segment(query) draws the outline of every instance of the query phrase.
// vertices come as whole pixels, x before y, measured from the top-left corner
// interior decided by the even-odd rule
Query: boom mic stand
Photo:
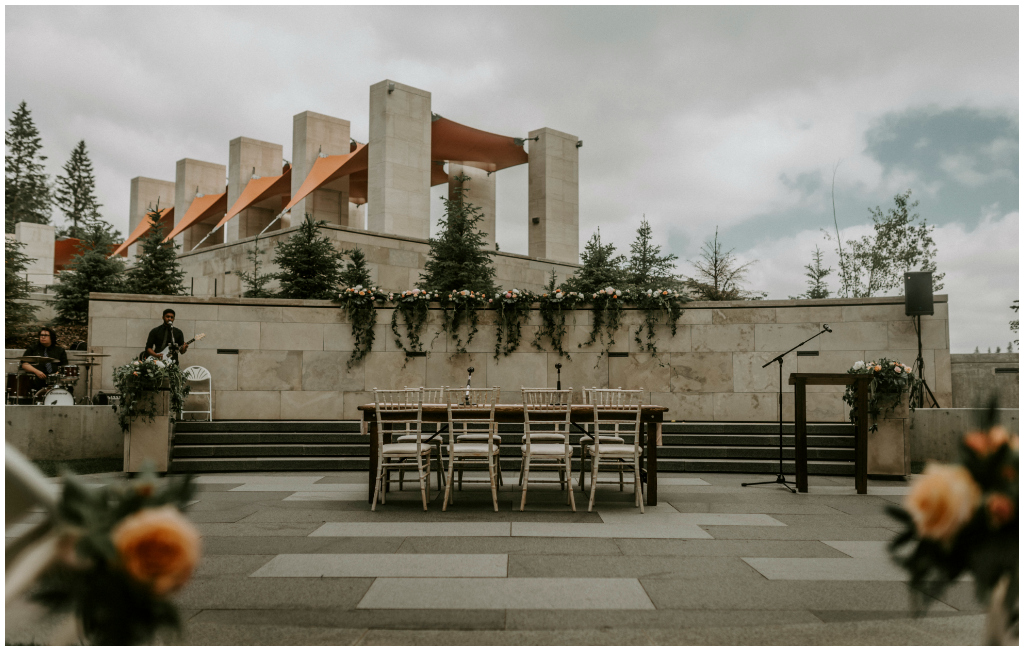
[[[777,356],[763,365],[762,369],[778,361],[779,369],[779,389],[778,406],[779,428],[779,471],[776,479],[771,481],[742,483],[741,486],[745,487],[750,486],[772,484],[780,484],[784,486],[793,493],[797,493],[796,489],[791,487],[785,478],[783,470],[783,426],[782,407],[783,377],[783,358],[789,353],[799,348],[813,339],[826,332],[832,333],[832,331],[827,324],[822,324],[822,330],[799,344]]]

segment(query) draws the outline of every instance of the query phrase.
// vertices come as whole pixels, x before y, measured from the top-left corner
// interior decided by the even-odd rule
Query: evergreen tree
[[[274,276],[280,283],[280,290],[277,295],[281,298],[302,299],[320,299],[329,300],[337,296],[343,265],[342,259],[327,237],[320,236],[320,228],[327,222],[321,221],[314,221],[311,215],[307,213],[297,232],[287,240],[278,244],[275,253],[274,262],[282,270]]]
[[[653,244],[652,230],[646,219],[642,218],[641,224],[637,232],[636,238],[631,245],[631,255],[626,274],[626,283],[641,290],[652,289],[682,289],[682,284],[674,272],[674,261],[679,258],[673,254],[660,255],[661,247]]]
[[[692,263],[697,273],[686,281],[686,286],[696,300],[717,301],[762,298],[765,294],[750,292],[743,289],[741,285],[747,271],[754,261],[738,265],[731,249],[726,252],[718,239],[718,231],[717,226],[713,240],[704,242],[701,252],[701,260]]]
[[[54,293],[56,297],[54,303],[58,316],[57,321],[62,324],[87,324],[89,292],[117,293],[124,290],[124,260],[119,256],[110,256],[112,249],[120,235],[101,220],[85,225],[75,255],[67,267],[59,273]]]
[[[823,267],[823,254],[816,245],[815,251],[812,255],[812,263],[805,265],[808,289],[804,294],[794,297],[789,297],[796,299],[804,298],[809,299],[822,299],[829,298],[831,294],[828,284],[825,278],[832,273],[832,269]]]
[[[31,290],[31,286],[25,275],[28,266],[35,261],[21,251],[25,245],[8,237],[5,242],[5,338],[20,336],[24,328],[34,319],[35,313],[38,308],[25,302],[29,297]]]
[[[545,288],[545,292],[549,294],[554,294],[558,288],[557,281],[557,276],[556,272],[554,268],[552,268],[549,276],[549,280]]]
[[[495,253],[487,249],[484,238],[486,234],[478,230],[478,223],[484,218],[479,208],[466,200],[467,190],[461,186],[452,191],[452,196],[444,200],[445,214],[439,222],[440,230],[436,238],[430,238],[430,248],[424,272],[421,276],[420,288],[441,292],[468,290],[492,295],[496,293],[494,281],[495,272],[490,258]],[[461,183],[469,180],[469,176],[461,175],[455,178]]]
[[[127,271],[124,292],[134,294],[183,295],[187,293],[183,281],[185,274],[177,260],[177,251],[180,247],[172,240],[164,242],[165,234],[158,209],[151,209],[146,217],[155,224],[148,234],[139,240],[139,249],[133,266]]]
[[[246,258],[253,266],[252,274],[246,271],[241,271],[237,272],[244,288],[243,297],[248,298],[271,298],[276,295],[266,287],[274,278],[274,274],[260,274],[260,268],[262,265],[260,261],[260,256],[266,251],[258,248],[258,239],[256,244],[248,253]]]
[[[352,249],[343,251],[344,254],[349,256],[349,260],[340,276],[340,281],[341,287],[346,288],[360,286],[366,287],[371,285],[371,278],[370,271],[366,263],[365,255],[358,247]]]
[[[95,192],[95,181],[92,164],[86,149],[85,141],[81,140],[72,152],[68,162],[63,166],[64,174],[56,177],[55,202],[71,225],[59,230],[59,234],[79,238],[84,224],[99,219],[99,205]]]
[[[5,143],[7,151],[5,155],[5,227],[7,233],[14,233],[14,224],[18,222],[49,224],[51,209],[51,193],[48,177],[44,171],[45,156],[40,153],[42,146],[41,137],[23,100],[14,112],[9,122],[9,129],[5,131]]]
[[[580,257],[582,265],[565,283],[565,289],[569,291],[576,291],[588,296],[606,287],[620,287],[624,284],[626,272],[625,268],[627,261],[624,255],[615,255],[616,248],[614,244],[603,244],[601,238],[599,227],[595,233],[586,244]]]

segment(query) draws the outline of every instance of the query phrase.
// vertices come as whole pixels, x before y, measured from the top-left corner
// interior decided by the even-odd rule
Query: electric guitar
[[[174,361],[169,358],[169,354],[176,351],[183,346],[186,346],[203,339],[205,337],[205,333],[200,333],[190,340],[179,346],[179,345],[173,342],[167,345],[163,350],[158,352],[163,358],[156,358],[168,363],[174,363]],[[143,350],[138,357],[139,361],[144,361],[153,356],[149,354],[148,350]]]

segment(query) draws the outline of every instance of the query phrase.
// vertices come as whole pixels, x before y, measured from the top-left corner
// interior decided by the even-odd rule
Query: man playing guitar
[[[178,355],[186,352],[189,344],[185,342],[183,332],[179,329],[172,326],[175,318],[175,311],[169,308],[163,311],[163,325],[156,327],[149,333],[146,344],[146,353],[153,358],[164,360],[164,356],[162,352],[168,349],[169,360],[177,364]]]

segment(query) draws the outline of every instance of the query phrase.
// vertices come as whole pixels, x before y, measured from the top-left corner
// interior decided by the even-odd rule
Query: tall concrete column
[[[280,145],[244,137],[239,137],[229,142],[229,155],[227,195],[227,205],[229,210],[252,179],[265,177],[278,176],[282,173],[283,155],[283,147]],[[256,235],[262,231],[280,211],[279,207],[275,208],[252,207],[242,211],[225,225],[225,242],[235,241]]]
[[[197,195],[221,194],[225,192],[226,166],[187,158],[177,161],[176,166],[175,189],[175,208],[174,219],[176,225],[182,220]],[[181,246],[181,253],[186,253],[199,243],[212,229],[213,224],[197,224],[175,237],[175,242]],[[223,228],[222,231],[207,239],[204,246],[223,243]]]
[[[449,162],[449,197],[455,196],[453,191],[461,187],[465,190],[464,200],[479,208],[483,218],[479,224],[479,229],[485,233],[485,240],[493,250],[496,239],[495,229],[496,225],[495,209],[496,201],[496,176],[488,173],[484,170],[459,163]],[[456,179],[461,176],[469,176],[469,180],[460,182]]]
[[[371,86],[369,114],[368,229],[380,233],[404,235],[424,239],[429,237],[430,215],[431,115],[431,93],[389,80],[385,80]]]
[[[319,155],[328,156],[349,154],[350,150],[350,121],[308,111],[293,116],[292,191],[293,197],[305,180]],[[315,191],[291,208],[291,224],[298,224],[306,213],[310,213],[314,219],[344,226],[349,226],[349,178],[345,177],[332,182]]]
[[[55,226],[48,224],[40,224],[28,222],[16,222],[14,240],[25,245],[20,251],[32,260],[27,266],[23,273],[31,284],[37,287],[46,287],[54,284],[55,244]]]
[[[175,182],[165,181],[143,177],[136,177],[131,180],[130,185],[129,228],[126,237],[136,229],[151,209],[164,209],[174,207],[175,197]],[[129,261],[133,260],[138,250],[138,243],[128,246],[127,255]],[[165,229],[164,236],[169,232]]]
[[[538,141],[530,141],[529,148],[528,194],[529,200],[529,256],[577,264],[579,260],[579,234],[578,137],[547,128],[529,132],[529,138],[539,137]]]

